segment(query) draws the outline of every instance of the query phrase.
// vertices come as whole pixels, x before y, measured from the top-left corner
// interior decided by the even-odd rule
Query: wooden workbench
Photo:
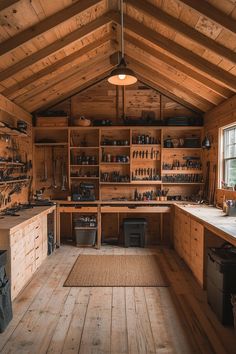
[[[105,202],[97,203],[96,205],[92,203],[82,204],[71,202],[62,203],[58,205],[57,212],[57,224],[58,244],[60,241],[60,229],[61,225],[60,220],[61,213],[93,213],[97,214],[97,232],[98,230],[96,248],[101,248],[101,214],[119,214],[123,213],[142,214],[151,213],[160,215],[160,227],[161,241],[163,238],[163,214],[170,213],[171,208],[168,202],[162,203],[153,201],[144,203],[145,202],[127,202],[126,206],[123,201],[112,203]]]

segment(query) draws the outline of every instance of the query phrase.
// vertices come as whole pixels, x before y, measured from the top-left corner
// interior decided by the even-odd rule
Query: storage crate
[[[36,117],[36,126],[39,127],[67,127],[68,125],[68,117],[66,116],[60,116],[62,117],[57,116],[55,117]]]
[[[134,247],[145,247],[146,230],[146,226],[147,224],[146,219],[142,218],[127,218],[123,220],[124,235],[125,243],[125,247],[133,246]]]
[[[74,228],[75,232],[76,246],[90,246],[90,247],[95,245],[97,233],[97,229],[95,228],[83,228],[75,226]]]
[[[207,296],[208,302],[217,316],[221,323],[225,325],[233,325],[233,311],[231,301],[231,294],[236,292],[236,254],[230,251],[230,249],[224,248],[208,248],[207,275]]]

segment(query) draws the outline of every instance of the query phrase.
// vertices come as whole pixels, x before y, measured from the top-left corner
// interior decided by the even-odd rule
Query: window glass
[[[224,177],[224,180],[228,186],[233,186],[233,188],[236,184],[236,126],[234,126],[223,130],[223,152],[224,164],[223,162],[224,169],[223,173]]]

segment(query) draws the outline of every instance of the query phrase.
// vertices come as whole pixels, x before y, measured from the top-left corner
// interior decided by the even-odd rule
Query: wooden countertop
[[[192,216],[199,222],[203,224],[206,228],[219,236],[229,242],[234,244],[236,247],[236,217],[227,216],[222,210],[217,208],[208,206],[201,205],[195,206],[197,205],[180,205],[176,204],[176,207],[182,210],[186,213]]]
[[[4,218],[0,220],[0,231],[3,230],[11,230],[11,232],[20,225],[21,225],[22,228],[29,220],[38,216],[38,215],[47,214],[55,210],[56,206],[52,205],[53,206],[36,206],[30,209],[24,209],[16,213],[20,216],[4,216]]]

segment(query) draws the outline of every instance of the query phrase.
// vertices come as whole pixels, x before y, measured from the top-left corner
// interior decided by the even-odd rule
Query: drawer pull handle
[[[38,247],[35,248],[38,249],[39,249],[39,245]]]
[[[36,237],[34,238],[37,239],[40,237],[38,236]]]
[[[35,229],[38,229],[39,227],[40,226],[36,226]]]

